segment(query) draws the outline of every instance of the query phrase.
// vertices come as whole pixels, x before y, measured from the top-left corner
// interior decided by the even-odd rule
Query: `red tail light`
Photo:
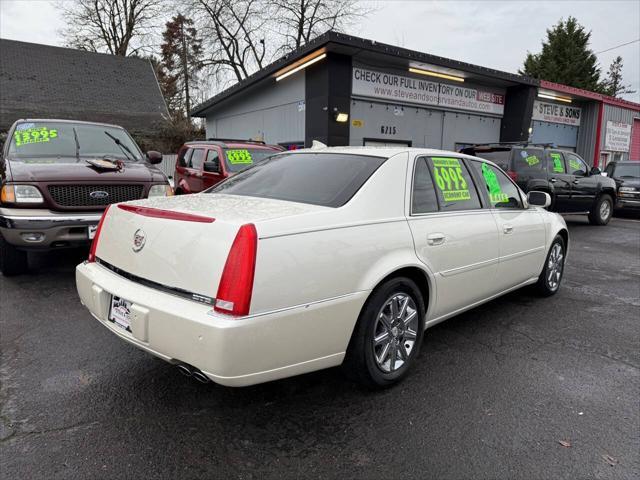
[[[257,233],[254,224],[244,224],[238,231],[227,258],[217,292],[214,309],[219,312],[237,316],[241,316],[249,314],[254,279],[257,245]]]
[[[517,172],[509,170],[506,172],[509,177],[515,182],[517,182],[518,178],[518,176]]]
[[[90,250],[87,261],[91,263],[91,262],[95,262],[96,256],[95,256],[101,230],[106,216],[111,205],[108,205],[105,209],[99,222],[97,227],[96,232],[91,245]]]

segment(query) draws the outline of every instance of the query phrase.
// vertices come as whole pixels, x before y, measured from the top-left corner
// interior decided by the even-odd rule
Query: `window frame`
[[[465,209],[448,211],[443,209],[436,189],[436,185],[432,170],[428,163],[427,159],[435,157],[433,154],[419,154],[414,156],[409,195],[409,217],[417,217],[444,214],[448,215],[487,210],[489,205],[482,192],[478,191],[477,180],[475,172],[468,163],[468,159],[454,154],[450,155],[446,154],[436,156],[456,159],[463,163],[468,173],[474,189],[475,189],[480,205],[480,207]],[[438,210],[433,212],[418,213],[414,213],[413,208],[413,190],[415,182],[415,177],[417,165],[419,159],[425,159],[427,170],[431,178],[434,191]]]
[[[486,207],[488,210],[507,211],[528,210],[529,206],[528,203],[523,196],[524,193],[513,179],[497,165],[482,159],[477,160],[469,160],[469,162],[484,163],[491,167],[497,168],[510,183],[515,187],[518,194],[521,206],[518,207],[498,208],[492,205],[488,192],[486,192],[486,188],[482,189],[481,195],[483,199],[483,204],[487,205]],[[475,168],[471,168],[477,182],[486,183],[481,173],[479,173]]]

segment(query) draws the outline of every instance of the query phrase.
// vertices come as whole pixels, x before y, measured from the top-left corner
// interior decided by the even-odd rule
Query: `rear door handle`
[[[511,234],[513,231],[513,226],[508,224],[504,224],[506,225],[503,225],[503,232],[506,234]]]
[[[571,183],[575,184],[579,184],[580,183],[579,180],[575,179],[577,180],[575,180]]]
[[[434,246],[443,244],[445,240],[445,235],[441,233],[435,233],[433,234],[429,234],[427,237],[427,241],[428,245],[430,245]]]

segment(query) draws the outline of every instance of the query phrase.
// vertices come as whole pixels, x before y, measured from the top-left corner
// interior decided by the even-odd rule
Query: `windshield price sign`
[[[235,149],[233,150],[227,150],[226,154],[227,158],[231,164],[253,164],[251,153],[246,149]]]
[[[14,133],[14,139],[16,147],[19,147],[28,144],[49,142],[51,140],[57,138],[58,134],[56,129],[49,129],[48,127],[42,126],[16,130]]]
[[[459,160],[454,158],[446,158],[432,157],[433,170],[436,183],[441,192],[445,202],[452,202],[471,199],[470,193],[468,189],[468,185],[462,174],[462,167]]]

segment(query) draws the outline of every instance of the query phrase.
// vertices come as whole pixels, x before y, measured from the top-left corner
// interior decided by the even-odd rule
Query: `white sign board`
[[[608,121],[607,120],[604,149],[606,150],[620,152],[628,152],[630,147],[631,131],[633,125],[618,122]]]
[[[534,106],[532,118],[533,120],[565,124],[565,125],[580,126],[581,108],[568,105],[562,105],[534,100]]]
[[[410,103],[423,105],[442,106],[464,110],[500,115],[504,114],[504,94],[452,85],[399,75],[353,67],[352,94],[383,99],[395,102]]]

